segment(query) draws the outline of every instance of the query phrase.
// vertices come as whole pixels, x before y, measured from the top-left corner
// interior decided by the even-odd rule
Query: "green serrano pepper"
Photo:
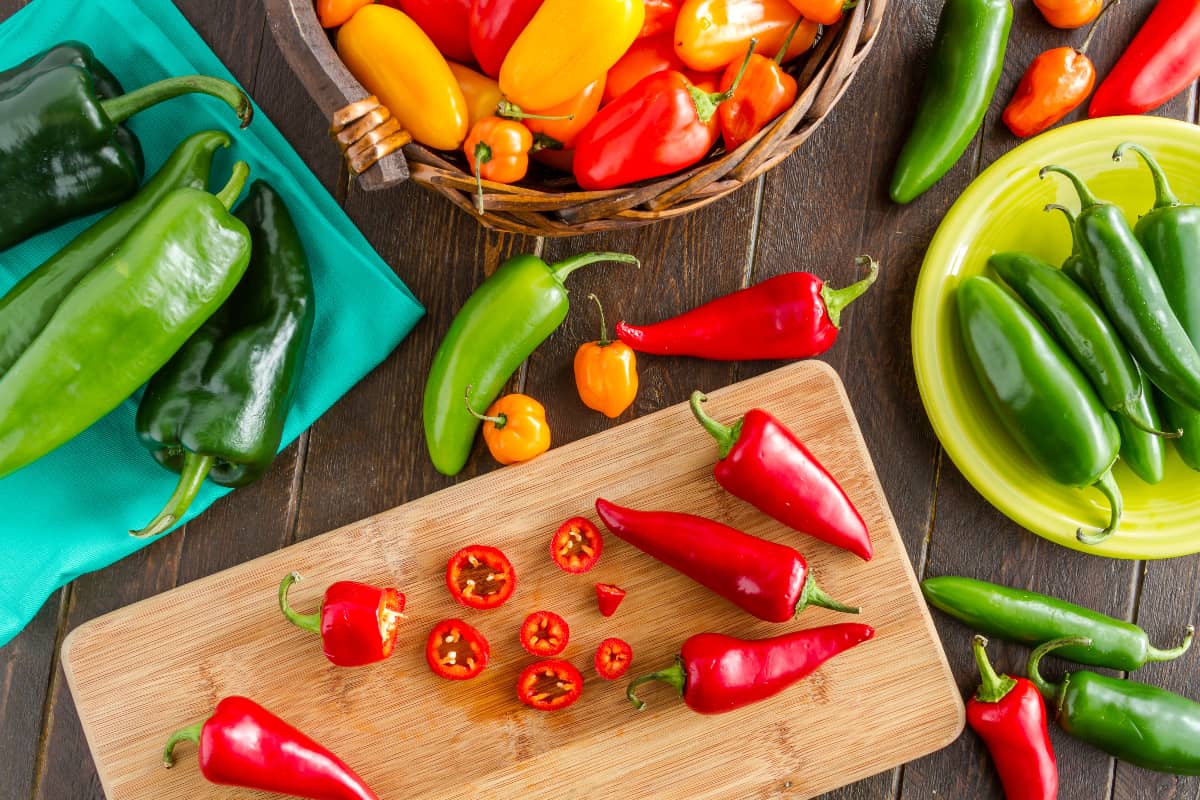
[[[1085,544],[1097,544],[1118,528],[1122,510],[1121,493],[1110,471],[1118,455],[1120,441],[1117,427],[1085,377],[1041,325],[1023,306],[987,277],[972,277],[963,281],[956,294],[964,346],[986,396],[1005,427],[1030,458],[1056,482],[1074,488],[1094,486],[1108,498],[1111,508],[1110,523],[1098,533],[1089,534],[1079,529],[1076,536]]]
[[[584,253],[551,265],[532,255],[519,255],[507,261],[472,294],[455,317],[433,360],[424,393],[423,416],[427,445],[434,467],[447,476],[459,473],[468,460],[479,421],[468,409],[483,415],[519,366],[564,320],[570,306],[564,280],[576,269],[602,260],[638,264],[636,257],[618,253]],[[471,386],[469,405],[462,400]]]
[[[941,11],[928,73],[912,130],[898,159],[890,187],[890,197],[896,203],[908,203],[931,187],[958,161],[981,126],[1001,75],[1013,11],[1011,0],[946,0]]]

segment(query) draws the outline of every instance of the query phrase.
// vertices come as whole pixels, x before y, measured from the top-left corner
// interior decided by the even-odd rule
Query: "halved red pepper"
[[[460,550],[451,557],[447,565],[446,584],[451,594],[457,602],[472,608],[483,610],[495,608],[501,605],[512,596],[516,585],[516,575],[511,563],[501,550],[493,547],[480,545],[471,545]]]
[[[434,674],[449,680],[466,680],[478,676],[487,665],[490,654],[489,644],[479,631],[461,619],[447,619],[436,624],[429,634],[426,649],[426,660]]]
[[[497,79],[505,57],[513,44],[541,6],[544,0],[472,0],[469,19],[469,41],[472,52],[483,72]]]
[[[603,541],[600,532],[591,521],[583,517],[572,517],[564,522],[555,532],[550,543],[550,555],[555,564],[568,573],[581,574],[593,568],[600,558],[603,550]]]
[[[521,702],[537,710],[546,711],[554,711],[564,709],[578,700],[581,695],[583,686],[583,676],[571,663],[562,660],[552,659],[538,662],[527,667],[519,674],[516,687],[517,695]]]
[[[397,8],[410,16],[429,37],[443,55],[452,60],[468,64],[473,63],[474,59],[469,36],[470,24],[471,0],[378,0],[383,4]]]
[[[623,676],[631,668],[633,653],[631,646],[626,642],[618,638],[613,637],[603,640],[596,651],[594,660],[597,673],[600,677],[606,680],[615,680]]]
[[[527,616],[520,629],[520,643],[530,654],[541,657],[556,656],[566,648],[570,634],[568,623],[559,614],[545,610],[535,612]]]
[[[393,588],[380,588],[352,581],[340,581],[328,586],[319,614],[301,615],[290,609],[287,598],[291,585],[300,579],[300,575],[293,571],[282,580],[278,593],[279,606],[286,618],[297,626],[321,636],[325,656],[333,664],[345,667],[359,666],[384,660],[393,653],[398,633],[398,627],[405,605],[405,596]]]
[[[612,617],[626,595],[626,591],[613,584],[596,583],[595,587],[598,607],[602,617]]]

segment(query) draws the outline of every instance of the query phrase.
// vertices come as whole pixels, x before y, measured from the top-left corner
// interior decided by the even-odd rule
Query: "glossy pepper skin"
[[[77,236],[61,250],[31,272],[0,299],[0,328],[5,334],[0,339],[0,378],[11,367],[47,324],[65,298],[167,195],[179,188],[205,189],[208,184],[213,154],[216,149],[230,146],[230,139],[224,132],[204,131],[193,135],[179,144],[163,166],[134,197],[119,206],[92,226]]]
[[[1064,646],[1059,653],[1061,657],[1075,662],[1125,671],[1133,671],[1148,663],[1174,660],[1187,652],[1193,638],[1190,626],[1183,642],[1175,648],[1163,650],[1151,646],[1146,632],[1132,624],[1057,598],[1034,592],[957,576],[941,576],[926,579],[921,583],[922,592],[929,603],[972,629],[993,637],[1030,646],[1065,637],[1087,637],[1091,643],[1086,646]]]
[[[732,151],[753,137],[794,104],[798,90],[797,81],[781,68],[782,59],[801,23],[797,22],[776,57],[772,59],[757,53],[751,56],[744,76],[729,100],[720,105],[718,114],[726,150]],[[737,69],[732,63],[724,72],[720,86],[723,91],[728,91],[736,81]]]
[[[676,56],[672,34],[668,32],[638,39],[608,72],[603,98],[605,104],[610,103],[630,90],[648,75],[669,70],[684,72],[687,66]]]
[[[1145,113],[1160,106],[1187,88],[1200,74],[1200,5],[1193,0],[1159,0],[1125,52],[1097,89],[1088,110],[1089,117],[1096,117]]]
[[[607,618],[613,616],[627,593],[617,585],[598,583],[595,586],[598,609],[601,615]]]
[[[653,37],[663,33],[672,36],[682,0],[644,0],[645,16],[643,26],[639,34],[639,38]]]
[[[287,599],[290,586],[300,579],[300,574],[293,572],[283,578],[279,588],[278,597],[280,608],[286,619],[296,626],[321,636],[325,657],[336,666],[349,667],[366,665],[387,659],[394,650],[406,597],[393,588],[380,588],[353,581],[339,581],[327,587],[319,614],[301,615],[292,610]]]
[[[244,697],[232,696],[219,701],[211,717],[203,723],[178,731],[170,737],[163,754],[163,763],[168,769],[174,765],[173,749],[183,740],[197,743],[201,774],[212,783],[279,793],[312,800],[379,800],[360,777],[334,754],[256,703]]]
[[[496,115],[501,103],[504,99],[497,82],[491,78],[471,68],[455,62],[447,62],[452,73],[457,80],[465,101],[468,120],[468,131],[484,118]]]
[[[544,0],[473,0],[470,5],[469,24],[469,43],[475,59],[484,73],[494,78],[499,77],[503,62],[509,50],[541,6]]]
[[[708,399],[697,390],[691,395],[691,408],[698,421],[718,441],[719,458],[713,469],[714,477],[723,488],[784,524],[853,553],[866,561],[871,559],[873,550],[867,525],[842,488],[795,435],[773,416],[760,409],[753,409],[731,426],[725,426],[705,414],[700,405]]]
[[[789,0],[792,4],[801,14],[807,20],[824,25],[832,25],[839,21],[848,7],[852,7],[853,3],[848,5],[846,0]]]
[[[959,159],[981,126],[1001,75],[1013,13],[1011,0],[946,0],[939,21],[925,84],[911,132],[897,161],[890,188],[891,199],[897,203],[909,203],[934,185]]]
[[[773,55],[779,51],[802,15],[786,0],[684,0],[678,15],[674,32],[676,52],[689,68],[702,72],[723,71],[730,63],[739,63],[754,39],[754,51]],[[782,61],[797,57],[810,49],[815,40],[818,29],[816,22],[804,22],[792,40]]]
[[[496,183],[511,184],[524,178],[529,168],[529,153],[534,144],[531,132],[522,123],[493,116],[488,116],[481,119],[472,126],[463,148],[471,172],[475,175],[477,187],[476,210],[482,215],[485,211],[483,179]]]
[[[468,64],[474,60],[470,37],[471,0],[378,0],[385,5],[398,9],[408,15],[429,37],[445,58]]]
[[[570,308],[564,281],[574,270],[601,260],[638,264],[636,257],[614,253],[585,253],[551,265],[532,255],[517,256],[505,262],[475,290],[457,314],[433,359],[424,393],[423,416],[426,441],[433,464],[442,474],[456,475],[466,463],[480,422],[462,403],[470,384],[470,409],[482,414],[500,393],[510,376],[544,339],[560,326]]]
[[[1061,683],[1055,685],[1044,680],[1037,669],[1043,656],[1068,645],[1086,645],[1087,639],[1071,638],[1048,642],[1035,649],[1029,659],[1027,674],[1054,710],[1055,721],[1065,732],[1121,760],[1146,769],[1182,775],[1200,775],[1200,704],[1157,687],[1082,670],[1065,674]]]
[[[520,119],[534,136],[536,149],[573,150],[578,135],[598,113],[606,86],[606,75],[602,76],[564,102],[532,113],[507,102],[501,104],[501,116]]]
[[[1098,17],[1104,5],[1104,0],[1034,0],[1034,4],[1042,14],[1047,23],[1057,28],[1064,29],[1074,29],[1089,23]]]
[[[20,468],[67,442],[121,403],[165,364],[233,292],[250,259],[250,237],[245,225],[227,212],[244,185],[249,168],[239,161],[228,185],[216,196],[191,188],[176,189],[135,226],[128,236],[62,300],[52,318],[0,380],[0,478]]]
[[[579,346],[574,359],[574,372],[576,385],[581,401],[589,408],[599,411],[610,418],[616,418],[632,405],[639,389],[635,352],[622,342],[609,339],[605,323],[603,309],[597,296],[591,293],[588,298],[596,302],[600,315],[600,339]]]
[[[546,420],[545,410],[541,403],[524,394],[511,394],[500,398],[492,404],[481,418],[483,425],[483,437],[491,455],[499,463],[505,465],[527,461],[547,451],[551,443],[551,432]]]
[[[646,512],[622,507],[601,498],[596,500],[596,510],[601,520],[614,535],[728,600],[759,619],[770,622],[789,622],[811,605],[849,613],[858,613],[858,609],[841,604],[825,593],[812,578],[804,557],[792,548],[759,538],[706,518],[675,512]]]
[[[1036,57],[1027,69],[1002,117],[1004,123],[1014,135],[1023,138],[1035,135],[1053,126],[1086,100],[1095,84],[1096,73],[1092,61],[1082,50],[1071,47],[1059,47],[1044,52]]]
[[[316,11],[319,22],[323,28],[335,28],[347,22],[360,8],[374,2],[374,0],[316,0]]]
[[[758,640],[746,640],[714,633],[698,633],[685,641],[674,665],[661,671],[635,679],[627,688],[627,697],[639,711],[646,705],[635,694],[639,686],[650,681],[666,682],[675,688],[689,708],[699,713],[712,714],[728,712],[774,696],[809,675],[831,658],[872,638],[875,631],[870,626],[852,623],[841,623]]]
[[[682,355],[715,360],[790,359],[808,358],[825,352],[834,344],[840,328],[841,314],[846,306],[863,294],[877,279],[879,265],[867,256],[861,256],[856,263],[869,265],[870,271],[865,279],[842,289],[834,289],[815,275],[804,272],[786,273],[714,300],[675,317],[651,325],[637,326],[621,321],[615,328],[616,336],[636,351],[664,355]]]
[[[973,641],[973,648],[982,681],[976,693],[967,703],[966,714],[968,724],[985,742],[1000,776],[1007,800],[1057,800],[1059,781],[1056,760],[1049,736],[1045,707],[1039,690],[1027,679],[997,674],[988,660],[985,651],[987,640],[977,634]]]

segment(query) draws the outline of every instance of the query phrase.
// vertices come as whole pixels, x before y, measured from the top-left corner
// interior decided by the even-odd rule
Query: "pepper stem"
[[[173,493],[160,513],[143,529],[129,532],[132,536],[143,538],[159,535],[174,526],[184,514],[195,498],[209,472],[215,464],[216,460],[215,456],[203,455],[189,452],[185,455],[179,481]]]
[[[707,397],[697,389],[691,396],[690,403],[693,413],[702,426],[716,439],[719,449],[719,459],[726,458],[738,439],[745,419],[740,419],[730,427],[716,421],[702,410],[701,404],[707,401]]]
[[[1120,489],[1112,475],[1110,467],[1093,486],[1106,496],[1110,503],[1111,512],[1109,525],[1100,531],[1093,533],[1085,533],[1082,528],[1078,529],[1076,535],[1078,540],[1083,544],[1092,545],[1101,543],[1115,532],[1119,526],[1122,515],[1123,505]]]
[[[996,673],[987,656],[985,648],[988,642],[986,638],[977,634],[973,640],[973,650],[981,678],[981,682],[975,696],[978,701],[985,703],[996,703],[1001,701],[1017,684],[1016,680],[1006,674],[1002,676]]]
[[[867,277],[842,289],[831,289],[826,283],[821,290],[821,295],[826,307],[829,320],[834,327],[840,329],[840,316],[845,307],[866,292],[877,279],[879,268],[878,262],[868,255],[863,255],[856,258],[856,265],[861,266],[869,264],[869,273]]]
[[[501,100],[497,107],[497,116],[517,120],[526,119],[549,120],[555,121],[570,120],[574,120],[574,114],[562,115],[545,115],[526,113],[517,105],[508,100]]]
[[[288,603],[287,597],[291,585],[301,579],[300,573],[293,571],[284,577],[279,586],[278,595],[279,606],[283,614],[290,622],[298,627],[316,634],[320,634],[321,624],[321,617],[320,613],[309,615],[301,615],[292,610]]]
[[[788,51],[795,35],[805,20],[801,15],[796,21],[790,30],[774,60],[777,65],[782,65]]]
[[[1113,161],[1121,161],[1126,151],[1131,150],[1139,155],[1151,172],[1155,188],[1156,198],[1153,208],[1157,209],[1180,205],[1180,201],[1170,188],[1168,181],[1161,167],[1154,158],[1145,148],[1138,144],[1129,141],[1118,146],[1113,154]]]
[[[704,92],[687,80],[687,87],[696,109],[699,122],[708,123],[716,112],[720,104],[733,97],[746,71],[757,45],[757,38],[752,38],[749,43],[748,50],[737,75],[728,90],[718,93],[710,93]]]
[[[507,415],[502,413],[496,416],[490,416],[476,412],[470,404],[470,396],[472,385],[468,385],[465,394],[465,401],[468,412],[474,417],[482,422],[492,422],[495,426],[497,430],[503,429],[508,421]]]
[[[644,709],[645,703],[636,696],[636,689],[643,684],[653,681],[659,681],[667,683],[674,687],[682,698],[684,694],[686,683],[686,673],[681,659],[676,657],[675,663],[671,666],[662,670],[636,678],[628,686],[626,696],[638,711]]]
[[[598,307],[600,320],[600,333],[599,338],[596,343],[601,348],[605,347],[612,343],[612,340],[607,337],[607,329],[603,307],[599,298],[595,293],[589,293],[588,298],[594,301]]]
[[[855,614],[860,613],[861,608],[846,605],[836,600],[821,589],[810,574],[806,579],[798,602],[795,609],[797,615],[810,605],[846,613]]]
[[[226,209],[231,209],[242,191],[249,175],[249,168],[245,161],[238,161],[233,165],[231,177],[225,186],[216,195],[217,199],[224,205]]]
[[[476,144],[473,155],[474,171],[477,187],[477,198],[476,207],[479,214],[485,214],[484,197],[482,182],[481,167],[492,160],[492,148],[486,143],[482,141]]]
[[[1068,646],[1076,646],[1089,647],[1092,643],[1092,639],[1085,637],[1068,637],[1047,642],[1039,646],[1031,653],[1027,665],[1027,676],[1046,700],[1053,701],[1057,693],[1063,684],[1056,685],[1045,681],[1039,673],[1038,668],[1043,657],[1051,651]]]
[[[1148,653],[1147,662],[1160,662],[1173,660],[1183,655],[1191,646],[1194,635],[1194,626],[1189,624],[1186,629],[1186,634],[1182,643],[1174,648],[1164,650],[1156,648],[1152,646],[1148,648]]]
[[[225,102],[237,113],[243,129],[249,125],[253,116],[253,107],[247,95],[237,86],[225,80],[209,76],[191,75],[165,79],[119,96],[100,100],[100,107],[112,123],[119,124],[136,114],[158,103],[184,94],[195,93],[207,94]]]
[[[1181,438],[1185,432],[1181,429],[1173,431],[1164,431],[1156,429],[1153,424],[1141,418],[1138,414],[1138,410],[1128,404],[1123,404],[1115,410],[1128,420],[1136,429],[1154,436],[1167,439],[1172,439]]]
[[[190,741],[198,745],[203,727],[206,723],[202,722],[179,730],[173,733],[168,740],[164,748],[162,761],[165,768],[169,769],[173,767],[175,763],[173,752],[176,745],[183,741]]]
[[[1100,205],[1100,202],[1077,174],[1067,168],[1057,165],[1049,165],[1042,168],[1039,172],[1039,179],[1044,179],[1048,171],[1061,174],[1071,181],[1077,193],[1081,206],[1081,210]]]
[[[560,283],[564,283],[567,277],[576,270],[584,266],[601,261],[610,261],[633,264],[640,268],[640,261],[637,257],[627,254],[611,252],[590,252],[576,255],[549,266],[552,275]]]
[[[1103,7],[1101,11],[1093,21],[1080,48],[1077,49],[1078,54],[1085,55],[1093,39],[1099,23],[1111,8],[1119,4],[1120,0],[1112,0]]]

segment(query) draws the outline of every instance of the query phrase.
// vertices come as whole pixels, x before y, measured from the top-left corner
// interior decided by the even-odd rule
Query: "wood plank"
[[[20,798],[31,796],[34,787],[42,724],[57,645],[60,618],[66,589],[54,594],[22,633],[0,650],[0,751],[6,755],[0,762],[0,793],[7,797]]]

